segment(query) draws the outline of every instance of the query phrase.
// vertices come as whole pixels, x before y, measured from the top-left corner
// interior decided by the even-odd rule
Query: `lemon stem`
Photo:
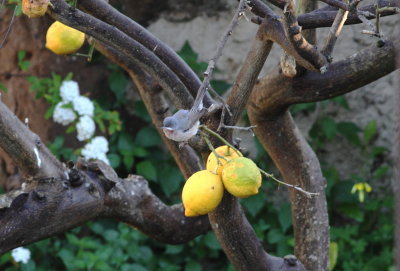
[[[217,164],[219,165],[217,166],[222,166],[222,164],[220,160],[220,159],[224,159],[226,161],[228,160],[224,157],[218,154],[215,150],[215,149],[212,144],[208,138],[208,135],[203,132],[202,133],[202,137],[205,141],[209,148],[213,153],[217,159]],[[218,170],[218,167],[217,168],[216,170]]]
[[[263,173],[267,178],[270,178],[276,182],[280,184],[284,185],[299,191],[306,194],[308,197],[315,196],[319,195],[319,193],[315,193],[306,191],[300,187],[298,186],[289,184],[281,181],[276,178],[275,178],[273,174],[270,174],[263,170],[259,168],[258,168],[262,174]]]
[[[90,45],[89,52],[87,54],[77,53],[74,54],[75,56],[86,57],[88,62],[91,62],[94,50],[95,43],[94,42]]]
[[[203,125],[202,125],[199,127],[208,133],[216,137],[229,147],[233,149],[239,156],[240,157],[242,157],[243,156],[237,148],[236,148],[225,139],[217,133],[207,127]]]

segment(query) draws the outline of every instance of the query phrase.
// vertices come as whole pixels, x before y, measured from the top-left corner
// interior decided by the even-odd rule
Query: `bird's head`
[[[169,138],[171,138],[173,135],[178,126],[177,120],[175,118],[171,117],[168,117],[164,119],[162,128],[165,135]]]

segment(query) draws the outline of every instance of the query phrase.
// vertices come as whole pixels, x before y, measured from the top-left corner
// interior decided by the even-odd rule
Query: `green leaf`
[[[75,131],[76,131],[76,126],[75,125],[71,125],[66,129],[66,133],[71,133]]]
[[[149,156],[149,152],[144,148],[139,146],[135,146],[132,150],[133,155],[137,157],[144,158],[148,156]]]
[[[3,93],[8,93],[8,90],[6,86],[2,83],[0,83],[0,91],[5,92]]]
[[[117,144],[118,150],[121,154],[128,156],[133,154],[133,150],[135,146],[134,140],[133,139],[131,135],[125,132],[126,133],[120,133],[119,135]]]
[[[292,225],[291,212],[290,204],[288,203],[284,203],[286,204],[282,204],[278,210],[278,219],[282,228],[283,232],[286,232],[290,227]]]
[[[221,95],[231,87],[232,85],[226,82],[227,81],[219,80],[211,80],[211,85],[217,93]]]
[[[110,230],[106,230],[103,234],[104,239],[110,242],[116,241],[118,239],[119,235],[117,231],[109,229]]]
[[[116,168],[118,168],[121,162],[121,159],[119,155],[114,153],[110,153],[106,155],[108,156],[107,157],[110,163],[111,167]]]
[[[362,222],[364,218],[364,215],[358,205],[352,204],[340,204],[340,205],[335,206],[336,210],[340,211],[345,215],[359,222]]]
[[[213,250],[220,250],[221,248],[221,247],[213,232],[210,232],[205,235],[204,240],[207,247]]]
[[[18,61],[22,61],[26,56],[26,51],[22,50],[21,50],[17,52],[17,57]]]
[[[192,260],[185,265],[185,269],[183,270],[188,271],[201,271],[203,270],[201,265],[197,262],[196,262],[193,260]]]
[[[164,166],[159,169],[159,174],[160,178],[162,176],[159,181],[162,189],[166,196],[170,196],[174,193],[178,191],[180,187],[180,184],[183,183],[183,177],[179,170],[174,166]]]
[[[338,254],[338,244],[335,242],[330,242],[329,251],[329,270],[332,271],[334,268],[337,262]]]
[[[346,109],[350,109],[350,108],[347,101],[346,97],[343,95],[341,96],[339,96],[331,99],[331,101],[341,106]]]
[[[259,212],[261,210],[265,203],[265,201],[263,193],[259,193],[255,195],[241,200],[241,202],[246,209],[249,214],[253,217],[255,217]]]
[[[177,52],[178,54],[189,66],[191,68],[199,75],[203,75],[202,74],[206,69],[208,64],[204,62],[199,62],[198,59],[198,55],[192,48],[188,41],[186,41],[180,51]]]
[[[118,104],[124,104],[126,101],[125,97],[125,93],[129,80],[128,80],[126,75],[125,74],[122,70],[118,70],[111,73],[108,79],[109,81],[109,86],[111,90],[114,94],[116,98]]]
[[[150,147],[157,146],[161,145],[161,140],[160,136],[157,132],[153,127],[148,126],[143,128],[137,133],[135,141],[136,144],[143,147]]]
[[[374,146],[372,149],[370,156],[371,157],[373,158],[379,155],[383,154],[388,151],[388,149],[384,147],[378,146]]]
[[[272,243],[273,244],[279,243],[284,237],[282,233],[279,229],[274,228],[269,231],[267,235],[268,242]]]
[[[301,104],[295,104],[290,107],[290,111],[292,114],[296,114],[296,113],[304,111],[305,112],[309,112],[314,111],[316,107],[316,103],[303,103]]]
[[[358,126],[352,122],[341,122],[337,123],[337,128],[338,132],[344,136],[349,142],[357,146],[360,146],[361,144],[360,139],[358,133],[360,130]]]
[[[132,264],[125,264],[121,267],[121,271],[148,271],[148,269],[144,267],[145,266],[138,264],[134,263]]]
[[[18,64],[20,69],[23,71],[27,71],[29,68],[31,64],[30,61],[24,60],[25,61],[20,61]]]
[[[364,144],[367,145],[371,142],[372,139],[376,136],[377,132],[377,127],[376,120],[371,120],[364,128]]]
[[[385,166],[381,166],[374,170],[373,174],[373,178],[376,179],[380,179],[384,177],[387,173],[389,171],[389,167],[384,165]]]
[[[143,102],[142,101],[138,101],[134,103],[134,114],[138,117],[145,121],[146,122],[150,122],[151,120],[150,115],[149,115],[147,110]]]
[[[125,168],[129,171],[130,171],[134,163],[134,157],[131,155],[124,155],[123,157],[123,161]]]
[[[155,181],[157,177],[157,175],[156,170],[154,166],[150,161],[146,160],[136,164],[136,172],[139,176],[140,175],[149,180]]]
[[[333,119],[329,117],[326,117],[321,120],[321,126],[325,136],[329,140],[333,139],[333,138],[336,134],[337,130],[336,123]]]
[[[184,248],[182,245],[167,245],[166,247],[165,254],[178,254],[182,252]]]

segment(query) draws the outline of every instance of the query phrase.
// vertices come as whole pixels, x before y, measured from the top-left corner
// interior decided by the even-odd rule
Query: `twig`
[[[233,31],[238,24],[240,18],[243,16],[247,6],[246,0],[241,0],[238,7],[228,27],[223,35],[220,40],[216,51],[214,55],[209,62],[206,71],[203,73],[204,77],[203,81],[197,92],[197,97],[196,95],[195,103],[192,108],[199,108],[199,106],[203,101],[199,98],[203,93],[209,89],[211,77],[213,72],[215,68],[216,63],[220,57],[228,39],[232,35]]]
[[[331,6],[337,7],[338,8],[342,10],[349,11],[349,6],[345,3],[341,1],[335,0],[319,0]]]
[[[380,33],[380,21],[379,6],[378,1],[375,1],[375,5],[374,5],[376,10],[375,15],[376,13],[376,29],[377,33]]]
[[[318,48],[315,47],[306,40],[301,33],[302,28],[299,25],[297,21],[295,9],[295,5],[293,0],[289,0],[284,10],[284,23],[286,35],[288,39],[298,54],[299,55],[310,63],[315,71],[325,72],[328,62],[325,56],[316,49]]]
[[[213,146],[211,142],[208,138],[208,136],[205,132],[201,131],[200,131],[203,139],[206,143],[208,146],[210,150],[215,156],[217,158],[217,162],[220,167],[223,164],[220,161],[220,159],[222,159],[226,161],[228,160],[224,157],[218,154]]]
[[[5,34],[4,38],[1,43],[0,45],[0,49],[2,48],[5,43],[8,36],[11,30],[12,26],[13,25],[16,14],[16,9],[17,11],[18,6],[15,6],[11,20],[7,30]],[[3,1],[2,6],[4,3]]]
[[[381,14],[387,12],[389,12],[400,13],[400,8],[396,7],[383,7],[378,9],[380,15]]]
[[[232,126],[223,124],[221,128],[229,129],[233,129],[240,130],[248,131],[252,132],[253,136],[254,136],[253,130],[252,129],[258,126],[255,125],[246,127],[236,126]]]
[[[240,151],[236,148],[230,143],[225,139],[217,133],[210,129],[204,125],[200,125],[199,128],[202,129],[208,133],[214,136],[224,143],[226,145],[233,149],[241,158],[243,156]]]
[[[371,21],[368,20],[364,14],[360,13],[357,13],[358,17],[362,22],[368,26],[369,30],[362,30],[361,33],[363,34],[367,34],[373,36],[375,36],[381,39],[383,38],[383,34],[379,33],[378,30]],[[376,20],[379,21],[379,19]]]
[[[326,56],[329,62],[332,62],[332,53],[337,39],[347,18],[349,12],[346,10],[341,9],[339,10],[338,10],[337,14],[328,34],[327,38],[326,38],[324,46],[320,53],[324,54]]]
[[[276,182],[278,183],[294,189],[299,191],[307,195],[308,197],[315,196],[319,195],[319,193],[311,192],[309,192],[305,190],[298,186],[289,184],[281,181],[276,178],[275,178],[273,174],[270,174],[263,170],[259,168],[258,168],[262,174],[263,173],[267,178],[270,178]]]

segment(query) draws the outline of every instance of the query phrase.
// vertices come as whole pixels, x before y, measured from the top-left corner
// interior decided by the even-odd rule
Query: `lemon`
[[[238,153],[227,145],[225,145],[219,147],[215,149],[216,153],[225,158],[226,159],[218,158],[222,165],[218,165],[217,158],[213,152],[210,153],[207,160],[206,169],[210,171],[215,172],[219,175],[221,175],[225,164],[231,159],[243,156],[240,152]]]
[[[56,54],[62,55],[74,53],[76,51],[83,45],[85,38],[85,34],[75,29],[65,25],[60,22],[56,21],[49,28],[46,35],[46,47]]]
[[[244,157],[238,157],[240,158],[231,159],[224,167],[222,173],[222,177],[223,183],[227,191],[233,195],[240,198],[244,198],[258,193],[259,188],[261,185],[262,176],[257,166],[251,159]]]
[[[22,0],[22,12],[30,18],[35,18],[43,16],[46,12],[50,1],[48,0]]]
[[[195,173],[187,180],[183,188],[182,195],[182,199],[185,210],[185,216],[194,216],[203,215],[215,209],[218,205],[222,199],[224,190],[222,182],[221,177],[207,170],[203,170]]]

